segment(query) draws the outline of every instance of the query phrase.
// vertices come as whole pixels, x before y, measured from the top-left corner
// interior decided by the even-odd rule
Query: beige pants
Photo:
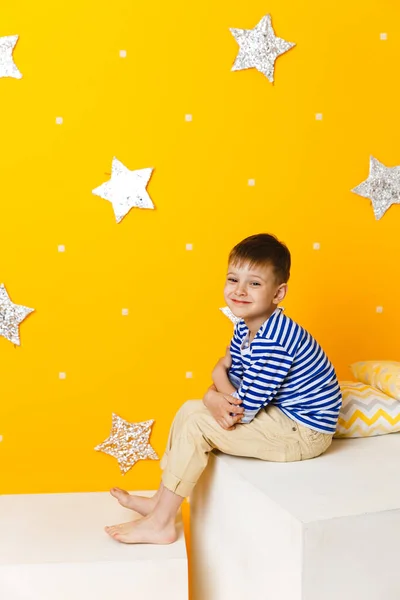
[[[332,435],[320,433],[303,426],[287,417],[280,409],[272,405],[260,411],[250,424],[238,424],[234,430],[226,431],[221,427],[200,400],[187,401],[178,411],[170,430],[166,451],[161,461],[163,472],[162,480],[165,487],[171,491],[183,497],[189,496],[208,462],[208,455],[215,448],[227,454],[246,457],[251,457],[274,462],[288,462],[309,459],[319,456],[329,447],[332,441]]]

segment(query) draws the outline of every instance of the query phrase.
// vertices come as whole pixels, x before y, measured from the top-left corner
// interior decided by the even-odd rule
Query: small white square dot
[[[193,244],[189,243],[187,243],[186,246],[186,250],[189,251],[193,250]]]
[[[188,122],[192,122],[193,118],[192,114],[186,114],[185,117],[185,121]]]
[[[0,442],[4,441],[3,440],[3,436],[1,434],[0,436]]]
[[[65,252],[65,245],[58,245],[58,252]]]
[[[60,125],[63,124],[63,117],[56,117],[56,124]]]
[[[377,306],[376,308],[376,312],[379,313],[383,313],[383,307],[381,306]]]
[[[388,36],[387,33],[380,33],[380,40],[387,40]]]
[[[126,58],[127,54],[127,51],[125,50],[120,50],[119,52],[119,56],[122,58]]]
[[[320,243],[316,242],[314,243],[313,244],[313,249],[315,250],[319,250],[320,248]]]
[[[255,186],[255,179],[249,179],[248,181],[248,185],[251,186]]]
[[[66,379],[66,373],[64,372],[60,372],[59,375],[59,379]]]
[[[316,112],[315,119],[320,121],[323,120],[323,114],[321,113],[317,113]]]
[[[186,378],[191,378],[193,377],[193,373],[191,372],[186,372]]]
[[[122,310],[122,314],[123,316],[127,316],[129,313],[129,309],[127,308],[123,308]]]

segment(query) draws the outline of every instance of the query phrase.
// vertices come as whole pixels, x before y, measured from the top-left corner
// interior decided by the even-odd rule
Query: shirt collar
[[[254,339],[261,337],[263,337],[267,328],[270,323],[275,317],[276,316],[284,311],[284,307],[277,307],[271,315],[263,322],[255,336]],[[241,321],[245,329],[246,333],[246,335],[249,330],[244,320],[242,318]]]

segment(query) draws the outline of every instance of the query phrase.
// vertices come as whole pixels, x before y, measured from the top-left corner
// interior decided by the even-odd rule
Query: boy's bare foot
[[[177,534],[174,522],[162,527],[156,523],[152,515],[135,521],[109,527],[105,527],[105,531],[114,539],[122,543],[131,544],[139,543],[154,544],[171,544],[177,540]]]
[[[111,495],[117,499],[120,504],[124,507],[132,510],[139,513],[143,516],[149,515],[154,509],[157,503],[157,499],[153,497],[148,498],[143,496],[131,495],[126,491],[119,488],[112,488],[110,491]]]

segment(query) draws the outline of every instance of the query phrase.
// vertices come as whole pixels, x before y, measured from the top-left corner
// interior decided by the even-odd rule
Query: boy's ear
[[[280,285],[276,292],[275,296],[274,301],[275,304],[279,304],[285,297],[287,293],[288,289],[288,285],[289,284],[285,283]]]

